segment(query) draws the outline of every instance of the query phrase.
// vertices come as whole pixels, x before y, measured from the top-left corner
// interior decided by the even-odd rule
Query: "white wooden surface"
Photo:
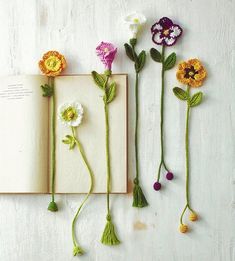
[[[119,51],[113,70],[117,72],[126,72],[130,74],[129,151],[129,174],[131,180],[134,172],[133,130],[134,122],[133,70],[132,65],[127,59],[123,50],[123,43],[128,40],[128,33],[122,22],[124,16],[134,10],[142,12],[148,17],[148,23],[137,48],[149,50],[152,46],[149,28],[158,19],[163,16],[169,16],[180,24],[184,29],[184,34],[176,46],[167,50],[179,53],[179,59],[198,57],[204,62],[208,71],[208,79],[201,89],[206,97],[202,105],[192,111],[191,137],[192,160],[191,183],[192,206],[200,213],[200,221],[193,224],[191,233],[183,235],[178,232],[179,217],[184,203],[184,149],[183,145],[185,110],[185,106],[172,95],[172,88],[178,84],[175,78],[175,68],[167,73],[166,106],[166,120],[165,124],[167,143],[167,161],[176,176],[175,180],[167,183],[166,187],[159,193],[152,191],[152,185],[157,164],[160,156],[159,141],[159,121],[160,67],[149,59],[142,74],[140,95],[141,99],[140,108],[141,125],[140,144],[141,169],[145,191],[151,207],[138,210],[131,207],[132,195],[112,196],[112,205],[119,236],[122,242],[121,246],[111,247],[103,246],[99,241],[105,223],[105,196],[92,196],[79,219],[77,229],[79,240],[88,253],[78,260],[119,261],[235,261],[235,134],[235,40],[234,36],[235,26],[235,4],[233,0],[147,0],[102,0],[98,1],[64,0],[58,1],[34,0],[0,0],[0,7],[0,62],[0,74],[38,74],[37,62],[43,53],[50,49],[56,49],[65,55],[69,65],[67,73],[87,73],[93,69],[102,70],[101,65],[95,54],[95,47],[102,40],[110,41],[118,45]],[[82,196],[56,196],[61,210],[57,213],[49,213],[46,208],[50,197],[46,195],[0,195],[0,260],[5,261],[61,261],[76,260],[72,256],[72,247],[70,230],[72,218]]]

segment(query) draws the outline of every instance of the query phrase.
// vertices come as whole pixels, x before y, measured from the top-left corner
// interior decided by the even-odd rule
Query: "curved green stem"
[[[165,163],[164,156],[164,101],[165,83],[165,78],[164,80],[165,74],[164,64],[165,58],[165,47],[163,44],[162,48],[162,52],[161,57],[162,57],[161,61],[162,65],[161,74],[161,99],[160,104],[161,102],[160,113],[160,119],[161,117],[160,124],[160,128],[161,146],[161,158],[158,169],[157,181],[159,182],[161,173],[161,169],[162,165],[165,169],[165,170],[169,172],[169,170],[166,165]]]
[[[93,177],[94,177],[93,173],[89,164],[82,146],[78,139],[76,138],[75,133],[75,128],[73,127],[71,127],[73,135],[73,137],[80,152],[83,160],[87,168],[89,174],[90,180],[90,185],[89,190],[86,196],[83,200],[76,213],[72,222],[72,238],[74,246],[78,246],[77,245],[75,234],[75,223],[80,212],[80,211],[85,203],[89,197],[93,189]]]
[[[187,102],[186,120],[186,124],[185,139],[185,149],[186,167],[186,203],[185,207],[181,215],[180,220],[181,225],[182,223],[182,219],[185,212],[187,208],[193,212],[194,212],[192,208],[190,206],[189,189],[189,170],[190,166],[189,157],[189,125],[190,107],[190,103],[189,105],[190,97],[190,88],[191,87],[187,86],[187,90],[186,91],[188,99]]]

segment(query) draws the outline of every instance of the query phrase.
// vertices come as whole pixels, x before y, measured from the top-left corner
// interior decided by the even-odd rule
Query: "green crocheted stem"
[[[106,203],[107,201],[107,218],[106,216],[107,221],[102,237],[101,241],[103,244],[110,245],[115,245],[120,243],[115,233],[114,225],[112,224],[110,210],[110,197],[111,177],[110,157],[109,138],[109,116],[108,105],[105,101],[107,100],[105,98],[104,101],[104,107],[105,117],[106,137],[106,161],[107,181],[107,192],[106,194],[107,198]],[[106,96],[107,86],[109,78],[109,74],[108,76],[107,74],[104,86],[105,97]]]
[[[50,102],[51,110],[51,131],[50,135],[51,143],[51,158],[50,162],[51,172],[50,170],[51,176],[51,202],[49,203],[48,210],[52,211],[54,212],[58,210],[58,208],[56,204],[54,199],[55,189],[55,169],[56,153],[55,134],[55,96],[54,81],[54,77],[49,77],[49,84],[53,90],[53,94],[50,98],[51,104]]]
[[[104,228],[103,234],[101,239],[101,243],[111,246],[120,244],[120,242],[116,235],[114,225],[112,222],[111,216],[109,213],[106,218],[107,222],[106,223],[105,230]]]
[[[85,153],[81,144],[77,138],[76,139],[75,128],[73,127],[71,127],[72,132],[74,140],[75,140],[76,144],[88,171],[90,180],[90,185],[89,190],[79,207],[76,213],[72,222],[72,238],[74,246],[73,252],[74,256],[84,254],[84,252],[78,244],[76,239],[75,232],[75,224],[79,214],[84,204],[85,204],[89,197],[92,192],[93,188],[93,183],[94,176],[92,170],[86,157]]]
[[[138,68],[138,57],[135,51],[135,46],[138,40],[134,38],[129,40],[132,48],[132,55],[134,58],[134,63],[136,72],[135,83],[135,102],[136,110],[135,131],[135,151],[136,171],[136,175],[134,180],[133,197],[133,201],[132,205],[133,207],[142,208],[148,206],[148,203],[139,183],[140,183],[139,178],[139,163],[138,142],[138,135],[139,115],[139,74],[136,68]]]
[[[186,91],[188,99],[187,102],[186,120],[185,139],[185,149],[186,167],[186,204],[182,212],[180,219],[180,223],[183,224],[183,217],[187,208],[193,212],[194,212],[192,208],[190,207],[189,190],[189,169],[190,165],[189,158],[189,125],[190,107],[190,88],[188,85]]]
[[[165,57],[165,47],[163,44],[162,48],[161,61],[162,65],[161,74],[161,99],[160,116],[161,120],[160,121],[160,128],[161,146],[161,158],[158,169],[157,180],[159,182],[161,174],[161,170],[162,166],[164,167],[167,172],[169,172],[169,170],[166,165],[165,163],[164,154],[164,101],[165,83],[165,71],[164,67]]]

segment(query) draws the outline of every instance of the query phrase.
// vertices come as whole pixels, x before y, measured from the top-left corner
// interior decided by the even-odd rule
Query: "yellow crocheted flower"
[[[203,82],[207,75],[207,73],[205,69],[201,63],[198,59],[190,59],[190,60],[182,62],[178,65],[178,70],[176,74],[177,79],[182,83],[188,85],[192,87],[200,87],[203,83]]]
[[[66,68],[67,64],[64,56],[59,53],[60,52],[54,51],[48,51],[43,55],[42,60],[39,61],[39,67],[43,74],[54,77],[58,75]]]
[[[188,230],[188,226],[184,224],[181,224],[179,228],[180,232],[182,233],[186,233]]]
[[[189,215],[189,220],[192,221],[196,221],[198,218],[197,214],[195,212],[191,212],[190,217]]]

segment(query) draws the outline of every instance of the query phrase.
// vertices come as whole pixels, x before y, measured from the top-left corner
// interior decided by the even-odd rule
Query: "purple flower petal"
[[[169,29],[172,25],[173,27],[173,23],[172,20],[166,17],[164,17],[159,20],[159,24],[164,28],[162,29]]]
[[[96,52],[102,62],[105,66],[105,69],[111,70],[111,67],[116,54],[117,50],[113,44],[104,42],[102,41],[96,48]]]

